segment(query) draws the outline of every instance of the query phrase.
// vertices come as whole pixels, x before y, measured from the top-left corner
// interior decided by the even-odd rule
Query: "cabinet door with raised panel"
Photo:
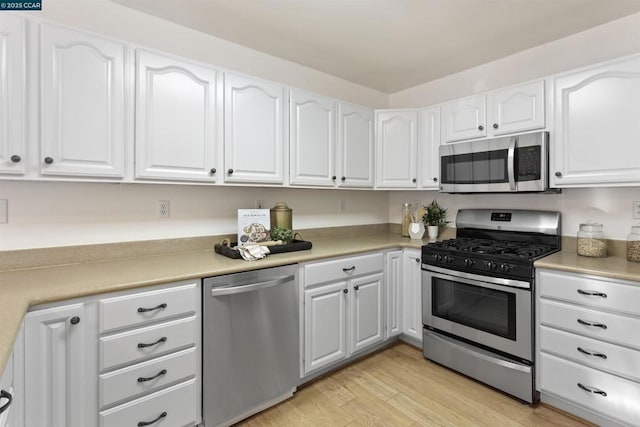
[[[404,265],[403,272],[404,278],[403,285],[403,333],[421,342],[422,340],[422,318],[421,295],[421,264],[420,260],[421,254],[419,249],[405,249],[404,254]]]
[[[357,187],[362,188],[372,188],[374,184],[374,114],[373,110],[345,103],[340,103],[338,115],[338,130],[339,134],[337,158],[339,186],[347,188]]]
[[[53,426],[77,427],[94,426],[97,421],[97,413],[90,413],[96,402],[88,402],[89,396],[94,396],[97,385],[94,371],[88,376],[86,368],[90,358],[95,355],[94,345],[86,340],[86,329],[91,325],[84,315],[85,311],[82,303],[30,312],[25,316],[25,426],[30,427]]]
[[[25,125],[25,19],[9,14],[3,14],[0,18],[0,174],[23,174],[25,170],[24,165],[26,160]]]
[[[585,186],[628,185],[640,183],[640,56],[598,65],[560,76],[554,77],[555,128],[552,135],[553,144],[551,173],[554,186]]]
[[[400,250],[386,252],[385,275],[386,301],[386,334],[387,338],[398,335],[402,332],[402,312],[403,264],[403,252]]]
[[[138,48],[136,55],[136,178],[172,179],[206,181],[214,181],[217,174],[217,84],[217,73],[215,69],[144,50]]]
[[[384,279],[383,273],[377,273],[377,274],[356,278],[350,281],[350,292],[353,292],[351,299],[351,349],[350,353],[354,353],[384,340],[384,329],[383,325],[384,311],[383,301]]]
[[[499,135],[536,129],[544,128],[545,124],[545,115],[544,82],[543,80],[491,92],[488,95],[490,133],[494,135]]]
[[[284,179],[284,125],[283,106],[285,102],[285,91],[283,86],[274,83],[232,73],[225,73],[224,105],[225,121],[225,182],[249,182],[282,184]]]
[[[347,329],[347,300],[349,291],[346,280],[334,283],[304,291],[304,318],[305,322],[304,347],[304,370],[305,374],[329,365],[334,362],[344,359],[348,354],[346,333]]]
[[[439,189],[439,176],[440,172],[439,157],[440,135],[440,107],[434,107],[420,111],[419,151],[420,153],[421,163],[418,168],[420,175],[420,185],[422,189]]]
[[[483,94],[469,97],[453,101],[442,105],[442,142],[450,142],[483,137],[487,135],[486,124],[486,96]]]
[[[46,175],[61,175],[121,178],[125,175],[125,152],[129,136],[127,131],[126,78],[125,68],[127,47],[123,43],[65,28],[42,23],[40,30],[41,42],[40,46],[41,110],[41,174]]]
[[[417,174],[418,112],[410,110],[379,110],[375,112],[376,128],[376,186],[380,188],[417,188]]]
[[[290,184],[294,184],[331,187],[335,186],[335,160],[336,130],[336,104],[335,100],[295,89],[290,91]]]

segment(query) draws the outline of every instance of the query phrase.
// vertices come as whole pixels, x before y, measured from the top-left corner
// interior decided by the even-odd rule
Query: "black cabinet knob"
[[[232,169],[228,169],[228,173],[229,175],[233,174],[234,170]]]
[[[211,168],[210,170],[210,174],[212,175],[216,173],[217,172],[216,168]]]
[[[357,285],[355,285],[354,288],[355,291],[358,291],[359,290],[359,286]]]
[[[346,181],[346,177],[342,176],[344,177],[341,177],[341,181],[344,182]]]
[[[412,180],[413,183],[416,183],[417,181],[416,177],[415,179],[414,177]]]
[[[331,177],[332,180],[336,180],[337,178],[335,175]]]
[[[421,260],[420,258],[416,258],[415,260],[418,264],[419,262],[420,264]]]
[[[478,126],[478,130],[480,130],[480,131],[484,130],[484,126],[480,125]]]
[[[555,176],[557,177],[561,177],[562,175],[563,174],[559,171],[557,171],[556,173],[555,171]]]
[[[496,123],[494,123],[493,126],[494,129],[498,129],[499,127],[500,126]]]
[[[78,316],[74,316],[70,319],[70,323],[73,325],[75,325],[79,323],[80,322],[80,318]]]
[[[437,182],[438,180],[437,176],[436,178],[435,176],[433,179],[433,182]]]
[[[12,155],[10,158],[11,161],[15,163],[19,163],[21,161],[21,157],[18,155]]]
[[[53,158],[49,157],[45,157],[44,162],[47,164],[52,164],[54,162]]]
[[[345,294],[348,293],[348,289],[346,288],[344,289],[343,290],[343,291]]]

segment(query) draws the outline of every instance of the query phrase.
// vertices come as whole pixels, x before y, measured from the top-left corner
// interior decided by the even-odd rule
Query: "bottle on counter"
[[[577,251],[578,255],[590,257],[607,257],[607,245],[603,230],[603,225],[589,220],[587,223],[580,224],[577,236]]]
[[[628,261],[633,262],[640,262],[640,225],[636,225],[631,227],[631,233],[627,237],[627,241],[626,256]]]
[[[404,237],[408,237],[410,236],[409,232],[409,228],[412,221],[413,208],[411,203],[403,203],[401,207],[401,235]]]

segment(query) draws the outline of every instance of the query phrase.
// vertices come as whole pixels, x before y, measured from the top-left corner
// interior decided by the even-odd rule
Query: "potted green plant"
[[[423,216],[422,215],[422,220],[427,227],[429,238],[433,239],[437,238],[440,227],[446,225],[449,221],[446,220],[447,216],[447,209],[440,206],[435,199],[429,204],[424,206],[425,212]]]

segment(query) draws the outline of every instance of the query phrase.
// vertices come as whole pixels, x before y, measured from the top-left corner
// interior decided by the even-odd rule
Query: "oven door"
[[[517,287],[505,285],[510,280],[488,277],[434,267],[426,266],[434,271],[422,269],[422,293],[423,321],[424,325],[528,361],[532,361],[532,295],[529,282],[512,281]],[[502,284],[490,283],[491,279]],[[528,289],[522,288],[527,285]]]

